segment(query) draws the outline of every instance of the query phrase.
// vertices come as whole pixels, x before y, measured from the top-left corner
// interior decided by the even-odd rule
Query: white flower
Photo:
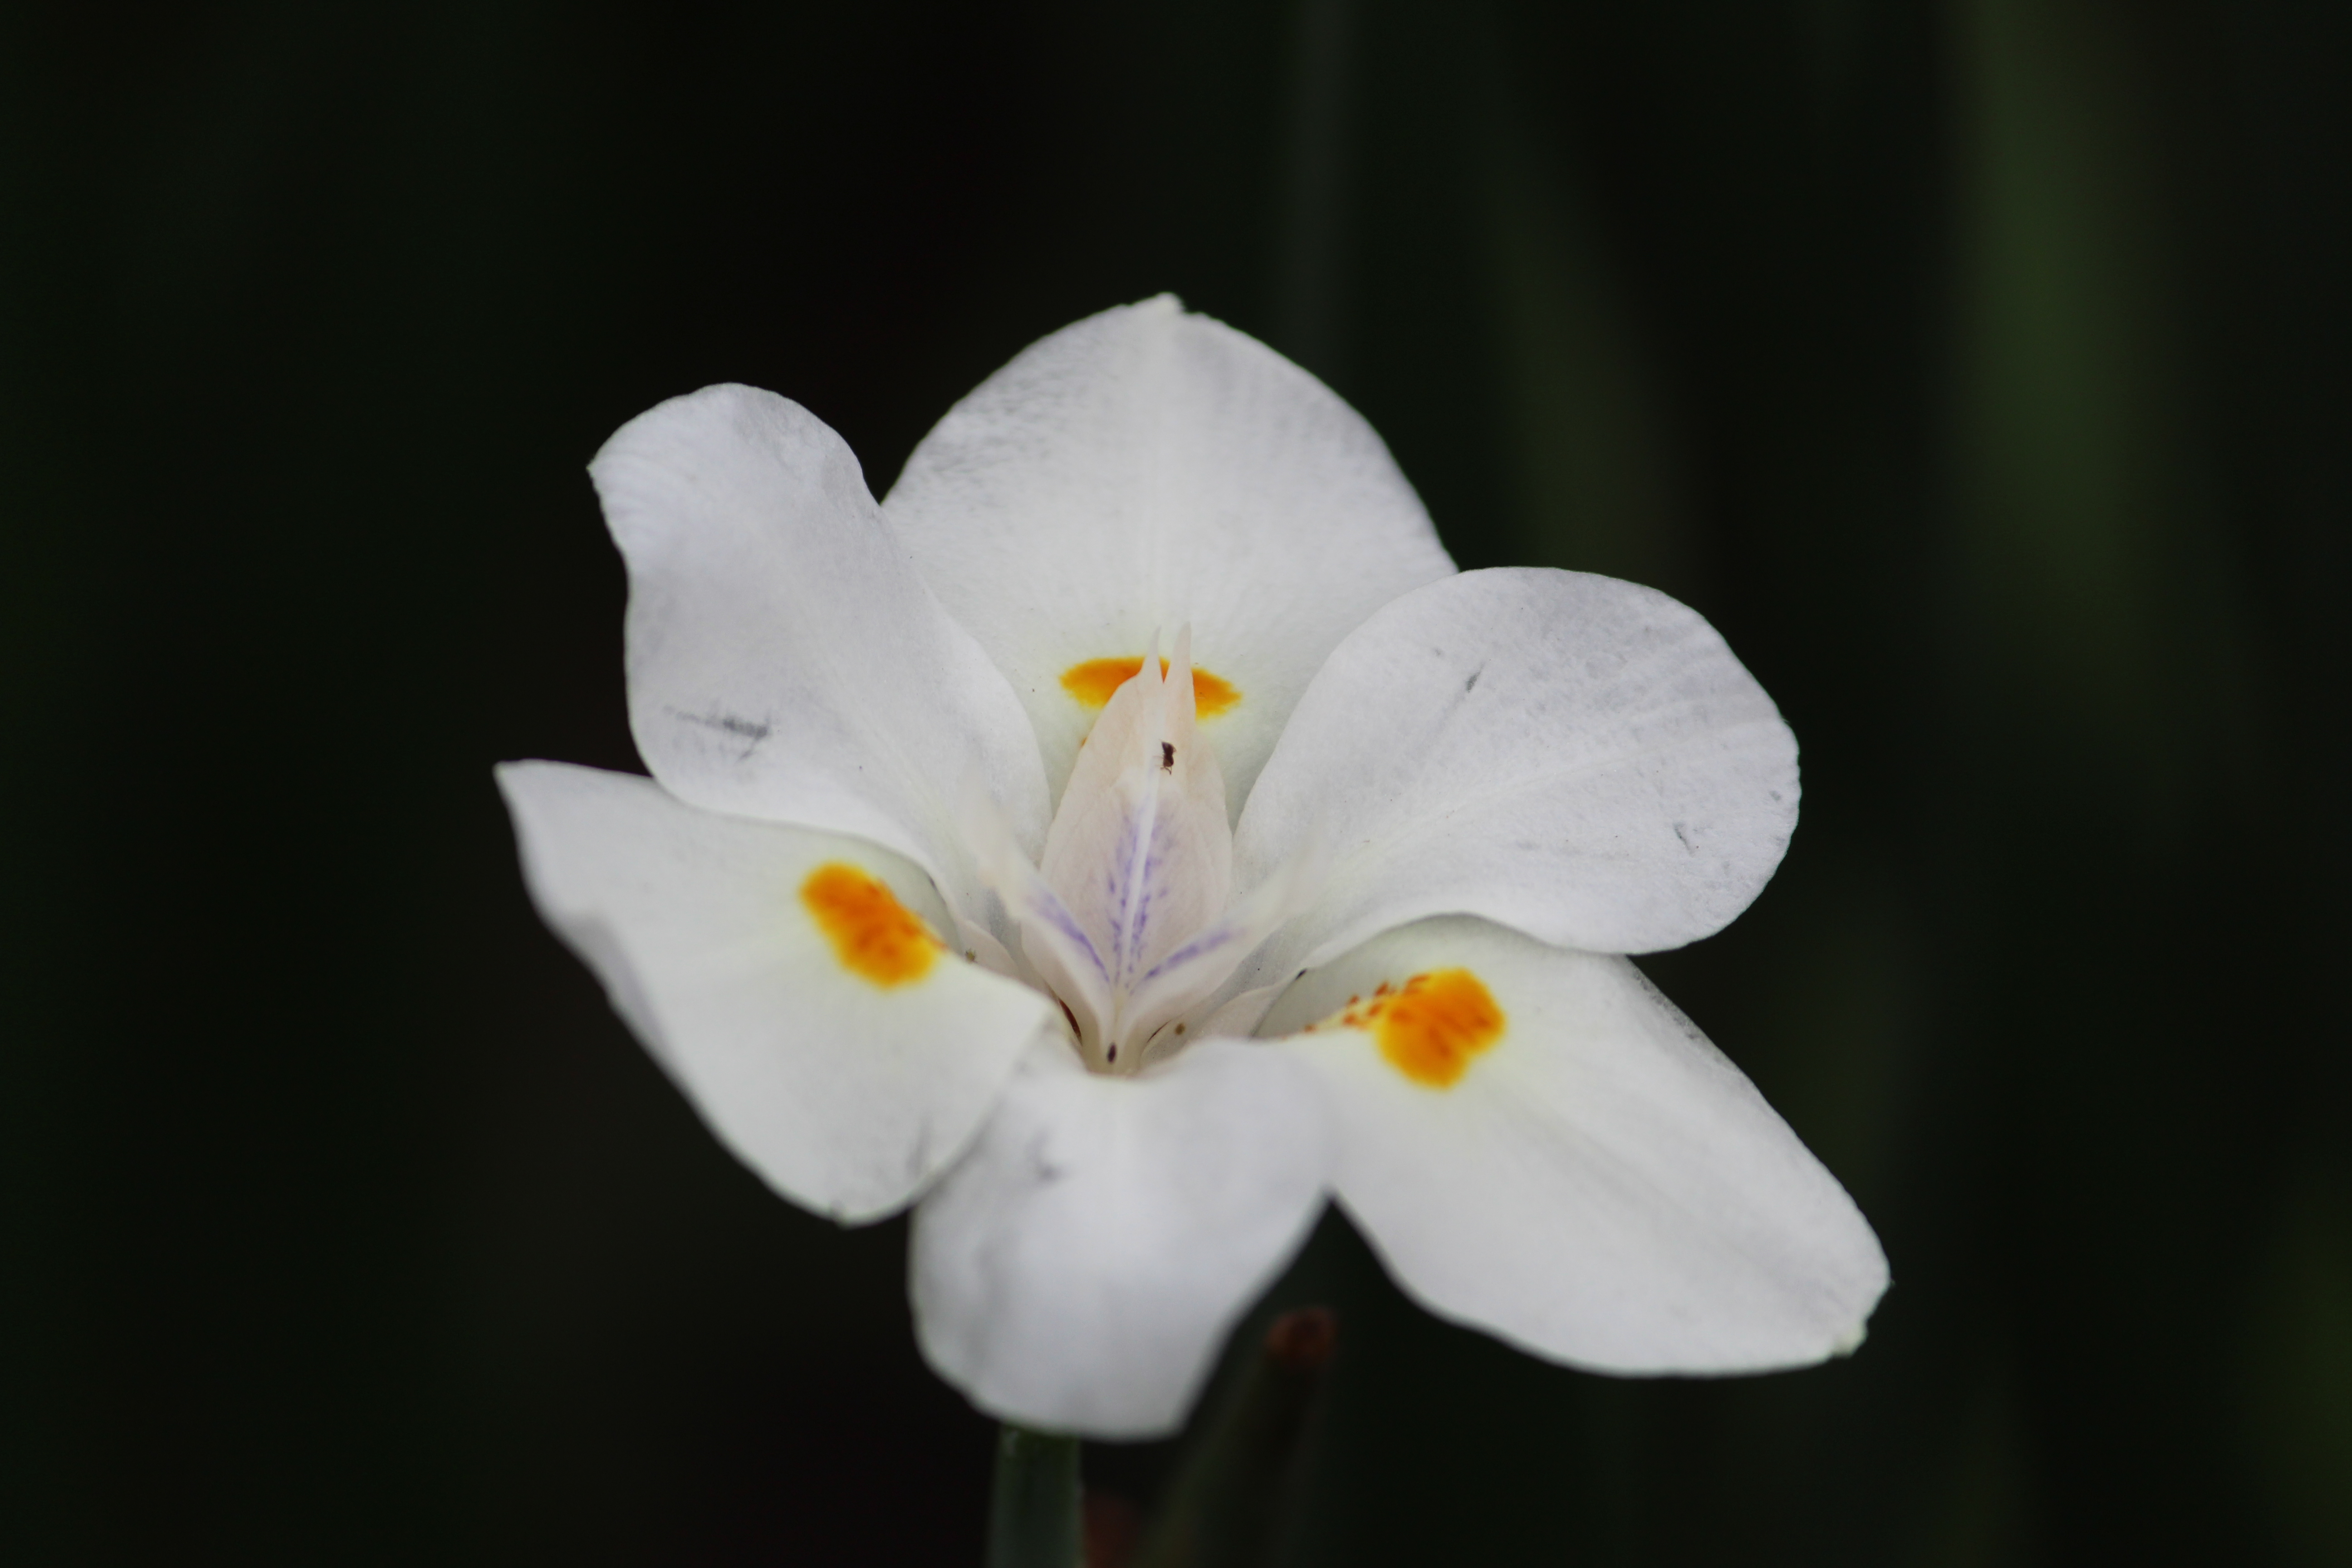
[[[1798,812],[1796,746],[1769,700],[1700,616],[1646,588],[1552,569],[1457,573],[1377,436],[1323,385],[1254,341],[1160,299],[1087,319],[1031,347],[948,414],[878,507],[844,442],[797,404],[736,385],[673,399],[617,432],[591,470],[631,578],[625,647],[630,720],[653,780],[539,762],[500,769],[534,900],[726,1145],[791,1200],[852,1224],[916,1203],[911,1286],[924,1353],[983,1410],[1040,1427],[1115,1437],[1161,1434],[1180,1422],[1224,1334],[1335,1194],[1404,1289],[1434,1310],[1552,1359],[1602,1371],[1717,1373],[1807,1364],[1853,1346],[1887,1277],[1877,1241],[1849,1199],[1742,1076],[1620,955],[1686,944],[1731,921],[1776,868]]]

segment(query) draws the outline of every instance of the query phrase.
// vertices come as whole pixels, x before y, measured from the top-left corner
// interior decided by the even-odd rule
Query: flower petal
[[[992,1415],[1052,1430],[1118,1438],[1161,1436],[1180,1425],[1231,1325],[1302,1242],[1321,1205],[1329,1150],[1324,1107],[1312,1074],[1274,1049],[1235,1041],[1202,1041],[1158,1070],[1130,1079],[1087,1074],[1062,1047],[1034,1049],[971,1153],[918,1206],[913,1230],[911,1283],[920,1343],[930,1364]]]
[[[1756,897],[1779,863],[1797,819],[1796,742],[1766,694],[1700,616],[1658,592],[1611,579],[1541,568],[1468,573],[1419,590],[1382,609],[1338,647],[1304,698],[1245,807],[1235,836],[1236,883],[1247,889],[1272,873],[1305,833],[1327,834],[1334,865],[1319,899],[1273,942],[1247,978],[1260,984],[1321,963],[1380,931],[1431,914],[1475,913],[1559,944],[1612,953],[1675,948],[1721,929]]]
[[[1076,679],[1082,666],[1140,658],[1155,630],[1191,623],[1197,666],[1240,694],[1228,709],[1202,718],[1236,809],[1308,679],[1340,637],[1382,603],[1454,570],[1420,503],[1370,426],[1317,380],[1261,344],[1163,297],[1083,320],[1028,348],[952,409],[914,452],[884,506],[928,583],[1007,674],[1034,721],[1057,797],[1089,725],[1112,685]]]
[[[649,769],[673,795],[698,806],[856,835],[915,858],[968,918],[983,909],[979,885],[952,826],[951,788],[968,774],[984,777],[1020,843],[1034,855],[1046,825],[1046,795],[1034,738],[1003,677],[921,584],[867,490],[856,459],[841,438],[799,405],[751,388],[721,384],[666,402],[622,427],[595,458],[591,471],[630,577],[626,652],[631,726]]]
[[[1322,1071],[1339,1123],[1338,1195],[1406,1290],[1442,1315],[1484,1328],[1538,1354],[1591,1369],[1620,1373],[1727,1373],[1808,1364],[1853,1349],[1888,1279],[1883,1251],[1850,1198],[1742,1075],[1624,959],[1555,949],[1480,921],[1449,918],[1391,932],[1297,983],[1266,1017],[1264,1033],[1297,1031],[1283,1046]],[[1416,975],[1425,986],[1400,999]]]
[[[604,982],[616,1007],[728,1148],[789,1199],[848,1223],[899,1209],[966,1148],[1028,1043],[1061,1023],[1049,998],[944,952],[929,933],[949,931],[949,910],[916,868],[869,843],[824,833],[727,817],[678,803],[650,779],[550,763],[514,763],[497,770],[517,831],[526,879],[541,914]]]

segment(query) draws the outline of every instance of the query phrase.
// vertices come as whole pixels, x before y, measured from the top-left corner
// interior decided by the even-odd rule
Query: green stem
[[[1272,1560],[1280,1544],[1307,1426],[1337,1344],[1337,1318],[1327,1309],[1307,1308],[1286,1313],[1272,1325],[1255,1357],[1213,1421],[1207,1423],[1173,1480],[1134,1568],[1251,1568]]]
[[[994,1472],[986,1568],[1081,1568],[1079,1440],[1038,1433],[1007,1424],[1001,1428]]]

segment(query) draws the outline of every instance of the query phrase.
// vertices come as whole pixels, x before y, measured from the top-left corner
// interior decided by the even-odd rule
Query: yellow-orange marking
[[[1397,989],[1383,983],[1370,998],[1351,997],[1338,1022],[1371,1034],[1385,1058],[1408,1079],[1430,1088],[1449,1088],[1467,1071],[1473,1058],[1496,1044],[1504,1033],[1506,1018],[1488,989],[1471,970],[1457,968],[1416,974]]]
[[[1142,669],[1143,656],[1091,659],[1074,665],[1060,677],[1063,689],[1083,705],[1097,709],[1106,705],[1118,689]],[[1202,719],[1212,718],[1235,706],[1244,695],[1226,680],[1195,666],[1192,674],[1196,715]],[[1160,660],[1163,677],[1170,667],[1168,658]]]
[[[845,968],[877,987],[889,988],[922,979],[944,947],[919,917],[906,909],[885,884],[845,862],[828,862],[814,870],[801,887],[801,897]]]

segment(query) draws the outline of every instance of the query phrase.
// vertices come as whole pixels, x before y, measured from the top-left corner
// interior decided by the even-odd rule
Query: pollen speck
[[[1415,975],[1393,991],[1383,984],[1368,1002],[1352,999],[1339,1019],[1343,1025],[1370,1033],[1391,1065],[1412,1081],[1435,1089],[1452,1087],[1468,1069],[1473,1058],[1496,1044],[1505,1031],[1506,1016],[1483,982],[1468,969],[1456,968]]]
[[[943,946],[920,919],[905,908],[887,885],[847,863],[829,862],[814,870],[801,887],[802,900],[845,969],[877,987],[887,989],[923,979]]]
[[[1064,689],[1085,707],[1098,709],[1106,705],[1117,690],[1142,668],[1143,657],[1095,658],[1072,665],[1060,678]],[[1237,705],[1244,695],[1228,681],[1196,666],[1192,677],[1196,715],[1202,720],[1216,716]],[[1160,662],[1165,674],[1169,662],[1164,657]]]

